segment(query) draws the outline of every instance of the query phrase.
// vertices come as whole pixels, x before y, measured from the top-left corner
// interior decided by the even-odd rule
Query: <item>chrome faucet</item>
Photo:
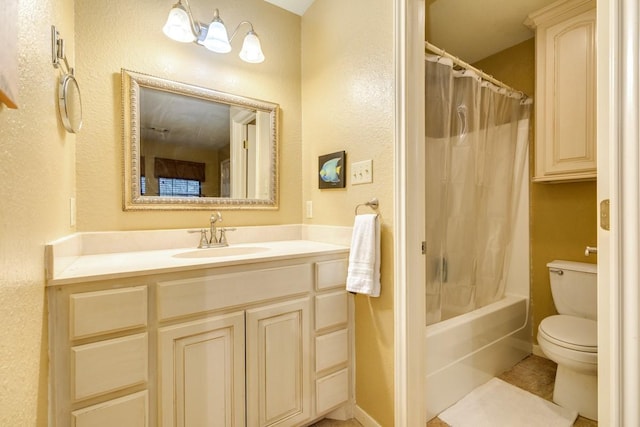
[[[208,230],[204,228],[193,230],[188,230],[189,233],[200,233],[200,239],[198,248],[207,248],[228,246],[228,242],[226,236],[226,231],[234,231],[236,228],[227,228],[217,227],[216,223],[222,222],[222,214],[219,212],[214,212],[210,217],[210,229]]]

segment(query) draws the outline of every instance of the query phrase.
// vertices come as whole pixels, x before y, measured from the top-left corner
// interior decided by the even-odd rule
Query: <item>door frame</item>
[[[640,391],[640,343],[638,338],[640,331],[640,268],[638,261],[640,250],[640,151],[638,145],[640,141],[640,128],[638,122],[640,115],[640,98],[639,89],[640,69],[639,38],[640,34],[639,7],[637,0],[597,0],[598,68],[598,201],[610,199],[610,232],[598,227],[598,318],[599,422],[603,425],[640,425],[640,412],[637,401]]]
[[[394,350],[395,405],[394,409],[395,427],[426,425],[425,376],[425,298],[424,287],[419,285],[425,282],[425,258],[421,251],[421,245],[425,238],[425,214],[424,198],[415,196],[425,192],[424,169],[421,165],[424,158],[424,66],[425,0],[395,0],[394,8],[395,38],[395,120],[394,229],[394,315],[395,321]]]

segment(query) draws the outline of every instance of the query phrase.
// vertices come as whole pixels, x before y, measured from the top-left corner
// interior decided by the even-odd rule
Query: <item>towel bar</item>
[[[358,208],[362,206],[367,206],[374,210],[377,210],[379,206],[379,202],[377,198],[372,198],[371,200],[367,202],[362,204],[358,204],[355,208],[355,215],[358,215]]]

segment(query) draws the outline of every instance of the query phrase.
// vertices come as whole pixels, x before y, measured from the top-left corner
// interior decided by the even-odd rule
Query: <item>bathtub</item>
[[[528,299],[522,296],[508,295],[499,301],[471,312],[426,327],[426,394],[427,420],[436,416],[478,386],[507,370],[531,353],[531,328],[528,319]]]

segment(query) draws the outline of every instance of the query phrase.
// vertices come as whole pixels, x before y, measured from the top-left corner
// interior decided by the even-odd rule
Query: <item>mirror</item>
[[[277,209],[277,149],[279,108],[276,104],[155,77],[123,69],[121,73],[122,80],[124,132],[124,210],[199,210],[232,208],[237,209]]]
[[[73,74],[69,73],[62,76],[60,80],[58,96],[59,110],[63,125],[68,132],[72,133],[76,133],[82,128],[82,106],[79,86]]]

